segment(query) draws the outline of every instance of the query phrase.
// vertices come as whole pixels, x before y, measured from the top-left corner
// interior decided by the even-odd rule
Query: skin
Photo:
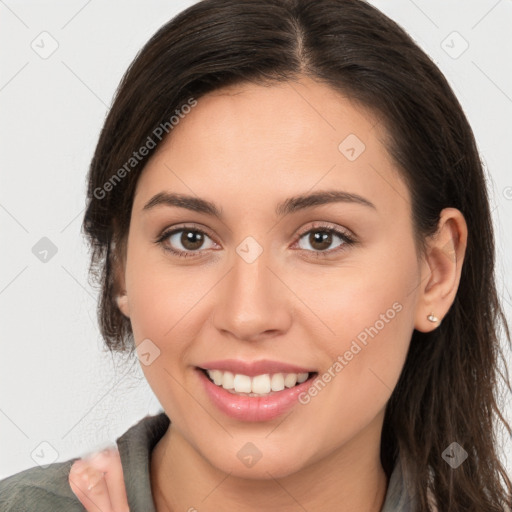
[[[128,512],[129,508],[126,495],[122,465],[117,447],[111,447],[101,451],[93,453],[86,457],[78,460],[72,465],[68,479],[71,489],[88,512]]]
[[[467,226],[460,211],[447,207],[441,214],[437,235],[428,240],[428,253],[419,257],[414,242],[409,191],[384,145],[386,130],[375,115],[326,86],[303,76],[299,81],[264,87],[248,83],[219,90],[200,98],[196,107],[176,126],[144,168],[135,193],[126,253],[119,274],[121,294],[118,307],[131,321],[137,346],[148,337],[161,353],[149,366],[141,365],[148,382],[173,423],[152,452],[151,481],[157,511],[188,510],[193,507],[202,512],[223,510],[256,511],[329,510],[381,511],[389,483],[380,462],[380,440],[385,407],[402,371],[413,330],[427,332],[440,325],[426,320],[432,311],[441,321],[454,300],[459,283],[467,237]],[[402,307],[307,405],[296,404],[289,414],[267,422],[240,422],[221,413],[205,394],[194,368],[207,361],[228,358],[278,360],[317,370],[322,376],[365,328],[373,326],[395,303]],[[376,207],[340,202],[314,206],[279,218],[274,211],[276,205],[289,197],[323,190],[341,190],[364,197]],[[164,191],[192,195],[217,203],[223,219],[173,206],[160,206],[144,211],[143,206],[156,194]],[[205,230],[204,245],[188,243],[179,233],[156,245],[155,240],[170,227]],[[365,143],[365,150],[352,162],[337,147],[351,133]],[[250,235],[264,250],[250,265],[235,250]],[[263,457],[251,468],[242,464],[236,454],[248,441],[256,445]],[[330,243],[314,242],[313,233],[325,233],[326,228],[335,228],[356,238],[352,246],[334,233]],[[185,258],[166,252],[164,246],[196,255]],[[108,493],[106,480],[98,492]],[[118,478],[113,488],[120,489],[123,481]]]

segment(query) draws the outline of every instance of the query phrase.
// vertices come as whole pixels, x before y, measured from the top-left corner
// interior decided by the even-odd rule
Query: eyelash
[[[320,258],[329,256],[335,253],[346,250],[347,247],[355,245],[357,242],[353,237],[342,231],[332,227],[319,223],[298,234],[298,238],[296,243],[301,240],[303,236],[315,231],[317,232],[333,234],[339,237],[344,243],[333,249],[322,251],[314,251],[303,249],[306,252],[315,254],[315,256]],[[181,251],[173,249],[163,243],[171,236],[182,231],[187,231],[196,233],[200,233],[212,239],[212,237],[205,231],[195,227],[182,226],[164,231],[155,241],[155,243],[161,245],[163,249],[171,253],[176,256],[184,258],[191,257],[195,257],[200,251]]]

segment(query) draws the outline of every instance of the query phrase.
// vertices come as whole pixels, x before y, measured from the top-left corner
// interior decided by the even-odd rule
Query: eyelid
[[[314,254],[318,257],[327,256],[340,251],[344,250],[345,246],[356,245],[357,239],[353,233],[349,230],[323,221],[315,221],[313,224],[301,229],[295,236],[296,240],[291,244],[294,246],[299,243],[302,237],[306,234],[315,230],[319,231],[322,229],[326,231],[331,232],[343,240],[343,244],[335,248],[324,251],[303,251]],[[175,233],[188,229],[192,231],[196,231],[204,234],[210,238],[215,244],[219,245],[215,236],[213,236],[208,228],[190,223],[174,226],[164,229],[154,242],[163,246],[166,251],[170,252],[179,257],[185,255],[200,257],[201,254],[209,249],[202,249],[195,251],[185,251],[173,249],[166,247],[163,242]]]
[[[356,242],[356,238],[354,234],[349,230],[345,228],[326,222],[320,221],[314,221],[313,224],[299,231],[296,236],[300,239],[303,235],[308,233],[316,229],[324,229],[328,231],[338,232],[339,233],[349,240],[354,243]]]
[[[348,229],[335,225],[320,221],[318,221],[303,229],[297,234],[297,238],[291,247],[294,247],[298,245],[303,236],[315,231],[320,232],[322,231],[331,233],[338,237],[342,242],[341,244],[333,248],[322,251],[315,251],[298,248],[300,257],[308,260],[312,257],[318,259],[322,259],[326,261],[330,258],[334,258],[340,256],[345,251],[358,244],[358,238]]]
[[[179,224],[171,227],[165,228],[162,230],[160,235],[158,235],[158,238],[167,237],[177,232],[188,229],[192,231],[196,231],[204,233],[217,243],[216,238],[209,229],[202,225],[193,223],[185,223],[183,224]]]
[[[200,257],[202,253],[208,250],[217,250],[215,249],[201,249],[197,251],[185,251],[169,247],[164,243],[168,238],[177,233],[188,230],[192,231],[196,231],[205,235],[212,240],[213,244],[220,245],[216,240],[216,237],[212,235],[209,229],[204,226],[190,223],[184,223],[169,227],[163,229],[153,242],[157,245],[160,245],[164,250],[178,257]]]

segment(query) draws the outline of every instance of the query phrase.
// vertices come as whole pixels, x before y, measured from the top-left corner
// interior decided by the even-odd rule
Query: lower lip
[[[278,392],[273,392],[267,396],[255,397],[236,395],[213,383],[209,379],[202,370],[197,369],[199,377],[202,382],[206,392],[215,405],[224,413],[229,416],[238,420],[250,422],[267,421],[278,417],[291,408],[297,401],[299,395],[310,387],[316,375],[314,375],[304,382],[291,388],[287,388]]]

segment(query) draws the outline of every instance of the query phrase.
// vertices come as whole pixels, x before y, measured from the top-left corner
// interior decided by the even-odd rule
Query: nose
[[[290,327],[292,318],[291,309],[292,294],[283,283],[283,276],[279,277],[269,261],[265,252],[251,262],[245,260],[236,253],[232,267],[217,290],[213,320],[214,326],[225,335],[228,334],[239,340],[256,341],[278,336],[286,332]]]

